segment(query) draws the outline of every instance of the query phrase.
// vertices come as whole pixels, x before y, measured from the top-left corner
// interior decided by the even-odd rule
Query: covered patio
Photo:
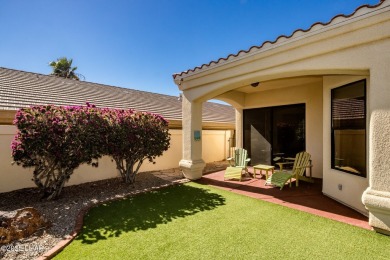
[[[202,103],[211,99],[219,99],[232,105],[236,111],[235,143],[231,146],[247,149],[253,164],[274,164],[280,155],[290,157],[300,150],[310,153],[313,164],[313,177],[321,179],[322,183],[318,185],[321,193],[365,215],[369,215],[369,224],[377,231],[390,234],[390,144],[388,136],[390,135],[390,76],[388,72],[390,64],[390,1],[386,0],[372,6],[366,5],[358,7],[353,14],[336,16],[326,23],[317,22],[307,29],[298,29],[288,36],[282,35],[273,41],[267,41],[260,45],[173,75],[174,81],[182,92],[183,130],[183,154],[180,166],[185,176],[193,180],[200,179],[205,164],[202,155]],[[284,125],[288,133],[288,139],[282,132]],[[298,112],[294,116],[289,113],[294,110]]]

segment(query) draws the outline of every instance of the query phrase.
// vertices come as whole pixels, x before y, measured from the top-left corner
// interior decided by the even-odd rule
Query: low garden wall
[[[12,163],[11,148],[11,142],[16,132],[16,127],[9,125],[0,125],[0,193],[35,186],[32,180],[32,169],[27,169]],[[227,158],[229,150],[228,143],[230,136],[230,130],[203,130],[202,134],[203,142],[203,161],[208,162],[220,161]],[[94,181],[116,177],[120,177],[115,165],[109,157],[104,157],[99,160],[99,167],[97,168],[87,165],[81,165],[74,173],[66,185],[74,185]],[[170,147],[163,155],[157,159],[155,164],[144,162],[140,170],[141,172],[168,169],[178,167],[179,162],[182,158],[182,130],[174,129],[170,129],[171,138]]]

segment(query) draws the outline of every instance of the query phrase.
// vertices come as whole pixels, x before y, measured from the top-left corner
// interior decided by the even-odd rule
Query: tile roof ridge
[[[53,79],[61,81],[67,81],[78,85],[82,84],[95,85],[99,87],[114,88],[118,90],[125,91],[135,92],[147,94],[163,96],[168,98],[177,99],[178,99],[178,97],[173,95],[164,94],[141,90],[110,85],[86,81],[81,81],[65,78],[60,77],[53,75],[47,75],[45,74],[26,71],[11,68],[7,68],[3,67],[0,66],[0,70],[11,71],[18,73],[23,73],[28,74],[32,76],[37,76],[44,77],[48,79]],[[228,105],[212,102],[203,102],[206,104],[212,104],[221,107],[221,106],[226,107],[230,107],[230,105]]]
[[[79,84],[83,84],[96,85],[101,87],[105,87],[116,88],[120,90],[134,91],[164,96],[170,97],[177,98],[176,96],[166,94],[158,93],[130,88],[128,88],[117,86],[106,84],[99,83],[86,81],[79,81],[77,80],[60,77],[53,75],[49,74],[49,75],[21,70],[15,69],[10,68],[0,67],[0,69],[17,72],[23,73],[40,76],[49,78],[53,79],[64,80],[72,83]]]
[[[195,72],[196,70],[200,70],[213,64],[217,64],[222,61],[226,61],[232,57],[237,57],[243,53],[245,54],[250,52],[254,49],[260,49],[266,44],[273,44],[277,43],[279,39],[283,38],[288,39],[294,36],[294,34],[300,31],[304,33],[309,32],[314,26],[319,25],[326,26],[332,23],[336,19],[340,17],[348,18],[356,14],[360,9],[365,8],[369,8],[371,9],[376,8],[383,4],[387,0],[379,0],[378,4],[373,5],[367,4],[362,5],[356,8],[351,14],[347,15],[343,14],[339,14],[333,17],[327,23],[320,22],[316,22],[312,24],[309,28],[305,30],[300,28],[295,30],[289,35],[287,36],[283,34],[279,36],[273,41],[268,40],[263,42],[261,45],[253,45],[248,49],[239,51],[235,54],[230,54],[226,57],[211,61],[195,67],[179,73],[175,73],[172,75],[174,80],[177,76],[182,76],[191,72]]]
[[[18,69],[10,68],[8,68],[0,66],[0,69],[6,70],[10,71],[19,72],[30,74],[41,76],[55,77],[54,75],[48,75],[40,73],[31,72]]]

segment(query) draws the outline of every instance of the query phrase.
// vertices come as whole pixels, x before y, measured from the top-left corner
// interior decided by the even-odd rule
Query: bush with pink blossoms
[[[140,167],[146,159],[154,164],[156,157],[161,156],[169,147],[170,137],[167,121],[161,116],[149,113],[105,108],[101,109],[87,103],[87,106],[64,107],[47,105],[20,109],[17,113],[14,122],[18,130],[11,145],[14,162],[24,167],[33,167],[33,182],[43,191],[43,197],[50,200],[58,197],[65,183],[80,165],[86,163],[97,167],[97,159],[104,155],[112,156],[123,179],[127,183],[134,183]]]
[[[159,115],[131,110],[107,110],[102,114],[106,114],[106,118],[110,118],[110,129],[107,140],[107,154],[113,158],[124,182],[133,184],[141,166],[145,160],[154,163],[157,156],[161,156],[164,151],[168,150],[170,143],[170,137],[168,123],[164,118]]]
[[[93,106],[62,107],[60,106],[44,105],[46,106],[36,106],[21,109],[17,112],[14,122],[18,130],[11,145],[14,162],[24,167],[33,167],[33,182],[43,191],[43,197],[49,199],[54,199],[58,197],[66,181],[68,181],[74,170],[84,163],[91,164],[96,167],[98,163],[93,161],[105,154],[106,134],[108,122],[101,117],[100,109]]]

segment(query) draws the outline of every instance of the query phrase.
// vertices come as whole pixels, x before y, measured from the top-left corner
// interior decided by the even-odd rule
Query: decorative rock
[[[43,216],[34,208],[30,207],[24,208],[9,212],[0,212],[0,244],[6,244],[18,239],[26,238],[30,236],[39,230],[45,228],[49,227],[49,224]]]

